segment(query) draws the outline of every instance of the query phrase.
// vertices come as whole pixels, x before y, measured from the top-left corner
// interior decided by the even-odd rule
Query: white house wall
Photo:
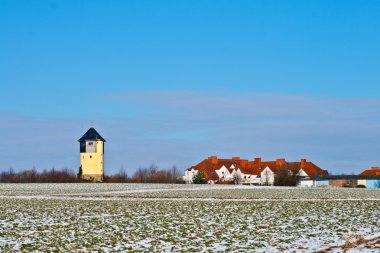
[[[274,183],[274,173],[269,169],[271,168],[267,167],[261,172],[260,177],[261,175],[261,183],[259,184],[264,185],[273,185]]]
[[[257,177],[257,175],[247,175],[247,178],[246,179],[242,179],[245,180],[242,182],[253,184],[260,184],[260,178]]]
[[[299,187],[309,187],[307,188],[315,187],[314,180],[300,180],[298,184]]]
[[[188,184],[192,183],[193,179],[193,178],[198,172],[197,170],[191,169],[189,172],[188,169],[185,173],[184,179],[185,177],[185,182]]]
[[[366,186],[366,180],[358,180],[358,185],[361,185]]]
[[[224,178],[226,180],[228,180],[226,179],[230,177],[232,178],[231,174],[230,173],[227,168],[223,165],[219,170],[215,170],[215,171],[217,174],[219,178],[220,179]]]

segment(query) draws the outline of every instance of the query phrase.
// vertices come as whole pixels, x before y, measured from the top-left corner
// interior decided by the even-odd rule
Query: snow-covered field
[[[63,252],[72,251],[94,252],[113,251],[159,252],[312,252],[328,248],[337,253],[340,249],[332,246],[342,245],[352,238],[376,238],[380,236],[380,190],[352,189],[317,189],[271,188],[238,186],[123,184],[0,184],[0,252],[59,251]],[[380,252],[378,243],[363,243],[357,252]]]

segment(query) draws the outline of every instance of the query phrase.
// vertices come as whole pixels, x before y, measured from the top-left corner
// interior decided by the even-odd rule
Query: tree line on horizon
[[[118,173],[111,175],[104,175],[104,183],[183,183],[181,179],[182,174],[175,165],[169,169],[160,169],[154,163],[148,167],[144,167],[137,169],[130,177],[124,168],[120,168]],[[60,170],[53,168],[49,170],[38,171],[34,168],[30,170],[25,170],[17,172],[11,168],[7,171],[0,172],[0,183],[79,183],[84,181],[80,180],[75,172],[66,168]]]
[[[148,167],[139,168],[134,172],[132,176],[129,176],[124,168],[120,168],[119,172],[113,175],[104,177],[104,182],[117,183],[184,183],[182,179],[181,180],[182,175],[181,171],[175,166],[169,169],[159,169],[154,163]]]

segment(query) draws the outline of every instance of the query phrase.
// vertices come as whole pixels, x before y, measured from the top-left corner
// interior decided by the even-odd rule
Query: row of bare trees
[[[139,183],[182,183],[181,177],[182,173],[178,170],[176,165],[169,169],[160,169],[155,165],[153,164],[148,167],[139,168],[132,176],[128,176],[125,169],[121,168],[117,174],[110,176],[105,176],[105,182],[117,182],[124,183],[122,182]]]
[[[77,182],[77,175],[68,169],[58,170],[54,169],[48,170],[43,170],[42,172],[38,172],[36,169],[21,171],[23,172],[15,172],[12,168],[7,171],[0,173],[0,182],[3,183],[70,183]]]
[[[104,182],[115,183],[182,183],[181,177],[182,173],[174,166],[169,169],[160,169],[155,165],[153,164],[148,167],[140,168],[131,175],[133,176],[129,176],[124,168],[120,168],[119,172],[113,175],[104,176]],[[40,172],[35,169],[20,171],[22,172],[16,172],[12,169],[0,173],[0,183],[69,183],[80,182],[78,179],[77,174],[68,169],[58,170],[53,169]]]

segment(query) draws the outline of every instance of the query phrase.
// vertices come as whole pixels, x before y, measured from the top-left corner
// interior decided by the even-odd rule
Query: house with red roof
[[[380,169],[377,167],[372,167],[372,168],[364,171],[358,175],[349,175],[345,174],[339,175],[330,175],[314,176],[303,178],[301,178],[299,182],[299,186],[306,186],[320,188],[328,188],[345,187],[349,187],[353,188],[357,187],[364,188],[380,188]]]
[[[362,176],[380,176],[380,168],[378,167],[373,167],[370,169],[366,170],[359,174]]]
[[[216,156],[211,156],[194,166],[192,166],[186,170],[183,179],[188,183],[192,183],[192,179],[199,171],[203,172],[208,183],[212,184],[215,183],[233,183],[259,185],[273,185],[274,181],[274,176],[276,172],[283,168],[287,168],[295,172],[299,177],[323,176],[328,174],[328,172],[320,168],[313,163],[306,160],[307,159],[302,159],[298,162],[288,162],[283,158],[277,159],[274,161],[264,161],[260,158],[256,158],[251,161],[243,159],[239,157],[233,157],[230,159],[221,159]]]
[[[358,180],[358,185],[361,185],[366,187],[367,188],[380,188],[380,168],[378,167],[373,167],[370,169],[366,170],[362,172],[359,176],[361,176],[361,179]]]

